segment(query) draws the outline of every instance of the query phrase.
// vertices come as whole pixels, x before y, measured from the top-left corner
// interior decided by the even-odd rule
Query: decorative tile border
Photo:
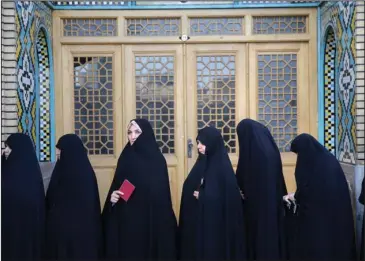
[[[355,2],[350,1],[348,2],[328,2],[321,7],[321,30],[322,34],[326,33],[326,29],[330,26],[332,26],[337,40],[336,53],[335,75],[336,105],[336,115],[335,119],[336,131],[336,155],[341,162],[352,164],[356,164],[356,135],[355,112],[356,105],[355,98],[355,90],[356,86],[355,75],[355,39],[354,35],[355,29]],[[325,39],[323,34],[320,39]],[[331,110],[326,107],[325,111]],[[330,108],[333,105],[329,104]]]
[[[336,41],[333,29],[329,29],[327,36],[325,49],[324,66],[324,104],[325,108],[324,113],[324,145],[331,153],[336,154],[336,102],[335,83],[336,79],[335,77],[336,45]]]
[[[36,149],[40,161],[50,161],[52,148],[51,139],[52,135],[51,114],[51,90],[52,84],[50,55],[52,55],[51,44],[46,39],[52,39],[52,17],[51,10],[44,4],[40,2],[22,1],[16,1],[16,6],[15,21],[17,34],[16,51],[16,58],[17,100],[18,132],[26,133],[31,137]]]

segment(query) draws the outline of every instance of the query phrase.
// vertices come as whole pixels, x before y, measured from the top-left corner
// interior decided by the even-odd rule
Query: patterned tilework
[[[51,142],[50,123],[50,84],[50,69],[48,48],[47,43],[46,36],[43,30],[40,30],[37,39],[37,48],[39,71],[39,82],[40,86],[39,91],[39,151],[39,161],[49,161],[51,156],[50,149]]]
[[[48,55],[52,54],[51,47],[46,45],[45,36],[44,32],[39,34],[40,28],[44,28],[49,39],[52,39],[52,17],[51,10],[45,5],[39,1],[35,2],[27,1],[16,1],[16,23],[17,35],[16,50],[17,72],[17,82],[18,86],[17,91],[18,130],[18,132],[26,133],[31,137],[40,160],[50,160],[50,139],[51,135],[50,131],[50,72],[49,59]],[[43,55],[42,59],[39,58],[39,54]],[[46,60],[43,56],[47,56]]]
[[[328,31],[327,36],[325,49],[324,66],[324,103],[325,107],[324,116],[324,135],[325,139],[324,144],[327,149],[332,153],[335,154],[336,150],[336,111],[335,88],[335,68],[336,46],[336,42],[334,32],[332,29]]]
[[[336,81],[335,84],[337,109],[335,121],[336,127],[336,155],[341,162],[352,164],[356,163],[356,135],[355,112],[354,108],[356,107],[355,100],[355,39],[354,35],[355,27],[355,2],[349,1],[328,2],[321,7],[321,21],[322,19],[321,30],[322,34],[325,33],[328,26],[332,26],[337,40],[336,51],[335,77]],[[320,38],[325,39],[324,34]],[[325,111],[329,109],[326,106]]]

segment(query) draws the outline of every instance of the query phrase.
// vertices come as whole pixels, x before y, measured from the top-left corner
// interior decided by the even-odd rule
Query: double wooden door
[[[308,45],[304,43],[263,44],[237,43],[222,44],[98,45],[62,45],[62,67],[63,79],[62,84],[56,86],[56,106],[57,119],[62,119],[63,124],[57,125],[57,136],[67,133],[74,132],[82,137],[89,152],[89,156],[97,174],[102,204],[105,200],[118,158],[127,141],[126,127],[131,119],[138,117],[148,118],[154,128],[157,139],[168,163],[171,191],[175,211],[178,213],[183,182],[196,160],[197,152],[195,140],[199,129],[211,125],[221,130],[226,145],[234,168],[238,161],[238,143],[235,127],[239,121],[247,117],[258,120],[270,128],[282,153],[284,173],[289,191],[295,189],[294,172],[296,157],[290,152],[290,141],[299,133],[306,132],[311,133],[312,125],[316,123],[315,113],[308,102],[314,97],[308,79]]]

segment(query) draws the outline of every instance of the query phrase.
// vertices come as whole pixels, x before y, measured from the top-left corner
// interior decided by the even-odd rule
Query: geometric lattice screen
[[[307,16],[253,16],[253,34],[291,34],[306,33],[307,29],[306,26],[306,22]]]
[[[175,144],[174,140],[175,126],[175,99],[174,94],[175,82],[174,78],[175,72],[175,56],[135,56],[135,75],[136,97],[136,116],[142,118],[149,120],[155,132],[156,138],[162,153],[171,154],[175,152]]]
[[[115,18],[110,19],[104,18],[106,19],[94,18],[62,18],[63,24],[63,36],[69,37],[74,36],[82,37],[84,36],[91,37],[96,37],[117,36],[117,19]]]
[[[269,128],[281,152],[289,152],[291,142],[296,136],[298,131],[297,116],[297,54],[293,53],[275,53],[273,54],[268,54],[258,55],[258,100],[259,104],[258,109],[258,120],[267,127]]]
[[[235,117],[236,113],[235,104],[235,83],[236,67],[234,55],[198,55],[196,58],[196,66],[197,70],[196,74],[197,90],[197,125],[199,130],[207,126],[213,126],[220,130],[229,153],[236,153],[235,126]]]
[[[127,36],[176,36],[180,35],[181,27],[181,19],[172,17],[170,18],[130,18],[126,19],[126,27],[125,31]]]
[[[83,141],[90,155],[109,155],[114,153],[113,117],[113,100],[112,57],[74,57],[74,121],[75,132]]]
[[[221,17],[213,18],[197,17],[195,18],[189,18],[189,26],[190,34],[188,34],[192,36],[201,35],[243,35],[243,17]]]
[[[335,85],[336,81],[335,72],[336,48],[336,44],[334,32],[331,28],[327,34],[324,57],[324,115],[324,145],[331,153],[336,154],[336,94]]]

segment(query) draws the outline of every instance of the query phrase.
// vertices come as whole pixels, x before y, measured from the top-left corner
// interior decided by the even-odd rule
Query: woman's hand
[[[243,193],[241,189],[240,191],[241,197],[244,201],[245,198]]]
[[[124,193],[120,192],[122,191],[116,190],[111,194],[110,202],[114,203],[113,204],[117,203],[122,195],[124,195]]]
[[[194,193],[193,194],[196,199],[200,198],[199,197],[199,191],[194,191]]]
[[[296,193],[290,193],[290,194],[283,196],[283,200],[289,204],[290,204],[290,201],[289,200],[295,201],[294,194]]]

